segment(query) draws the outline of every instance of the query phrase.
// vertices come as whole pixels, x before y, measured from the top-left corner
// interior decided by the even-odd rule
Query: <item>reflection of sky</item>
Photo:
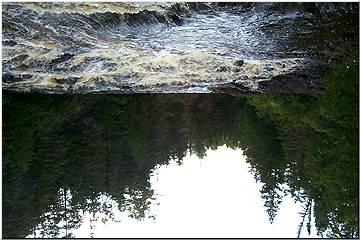
[[[180,167],[174,162],[166,166],[162,166],[155,170],[151,178],[151,183],[159,205],[155,204],[151,205],[151,213],[157,218],[140,221],[129,218],[126,212],[116,212],[114,217],[122,222],[116,223],[109,220],[105,225],[100,221],[95,222],[94,237],[102,238],[133,237],[259,237],[280,237],[293,238],[297,236],[298,225],[301,219],[298,213],[302,210],[291,198],[285,197],[274,223],[270,224],[260,195],[261,183],[256,183],[249,170],[249,166],[246,162],[242,150],[233,150],[223,146],[215,150],[207,150],[207,156],[200,160],[196,155],[188,155],[183,159],[183,163]],[[75,237],[89,237],[90,229],[89,220],[91,216],[86,216],[83,225],[78,229],[73,231]],[[301,237],[309,237],[304,226]],[[312,226],[312,237],[317,237],[315,228]],[[101,218],[102,214],[96,214]]]

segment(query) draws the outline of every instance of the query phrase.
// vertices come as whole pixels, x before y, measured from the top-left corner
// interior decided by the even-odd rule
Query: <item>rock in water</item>
[[[234,63],[235,66],[241,67],[244,63],[244,61],[242,60],[236,60]]]

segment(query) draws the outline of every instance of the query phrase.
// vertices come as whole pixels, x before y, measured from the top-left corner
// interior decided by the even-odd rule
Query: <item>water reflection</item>
[[[310,231],[311,223],[315,221],[315,226],[319,235],[333,237],[358,237],[358,231],[358,87],[357,66],[349,66],[344,70],[335,72],[325,81],[328,87],[326,94],[317,97],[304,95],[261,95],[244,98],[221,95],[70,95],[47,95],[4,92],[3,101],[4,120],[3,127],[3,237],[24,237],[35,233],[39,237],[71,237],[84,221],[84,213],[88,213],[94,224],[98,221],[115,221],[114,215],[115,209],[126,212],[132,219],[143,220],[152,216],[151,207],[157,201],[155,192],[151,185],[151,175],[156,168],[175,162],[180,165],[187,154],[195,155],[200,158],[204,158],[208,150],[224,145],[232,149],[242,149],[255,180],[261,183],[260,193],[270,221],[274,223],[285,194],[303,206],[299,218],[299,231],[306,229]],[[334,86],[333,82],[340,78],[348,80]],[[214,196],[221,194],[221,189],[214,189]],[[224,173],[214,173],[214,178]]]
[[[108,220],[104,225],[101,221],[106,215],[98,212],[94,215],[88,212],[84,213],[82,226],[72,232],[77,237],[112,237],[116,238],[123,237],[204,237],[225,237],[252,236],[256,235],[267,237],[293,237],[297,230],[297,225],[299,221],[297,212],[302,210],[289,197],[285,198],[276,220],[274,224],[270,224],[266,216],[260,194],[261,184],[257,183],[249,171],[249,165],[245,161],[245,157],[240,149],[234,150],[222,146],[215,150],[207,150],[207,155],[202,159],[188,153],[183,159],[183,163],[179,166],[175,161],[171,161],[169,165],[163,165],[157,168],[150,176],[150,182],[155,194],[156,200],[149,208],[155,218],[146,218],[140,222],[128,217],[128,211],[120,212],[117,208],[117,202],[103,195],[101,201],[113,205],[114,218],[121,221]],[[304,230],[302,236],[307,236]],[[313,233],[313,237],[317,236]]]

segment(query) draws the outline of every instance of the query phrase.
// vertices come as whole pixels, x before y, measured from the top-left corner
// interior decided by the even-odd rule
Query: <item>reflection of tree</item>
[[[188,151],[200,157],[204,157],[207,149],[213,149],[224,144],[232,148],[242,148],[256,180],[262,183],[261,193],[271,222],[274,220],[284,194],[289,194],[305,206],[300,220],[300,231],[314,212],[316,226],[320,234],[328,236],[358,236],[357,218],[358,200],[357,170],[357,112],[356,91],[346,95],[344,90],[357,84],[349,80],[339,91],[346,97],[340,97],[331,87],[337,78],[354,79],[350,68],[343,77],[338,71],[338,76],[329,82],[330,92],[319,97],[300,95],[280,95],[254,96],[247,99],[220,95],[137,95],[123,96],[85,95],[71,96],[31,95],[4,92],[3,159],[3,229],[4,237],[24,237],[32,233],[46,237],[72,236],[72,230],[78,228],[83,220],[83,212],[88,212],[93,224],[101,213],[106,217],[100,221],[116,220],[112,208],[117,207],[122,211],[127,210],[132,217],[140,220],[152,216],[148,208],[155,199],[149,182],[151,170],[157,165],[168,164],[171,159],[177,159],[179,164]],[[118,206],[114,206],[104,196],[115,201]],[[289,189],[284,189],[283,184],[289,185]],[[41,227],[34,232],[36,226]]]
[[[216,103],[218,103],[216,116],[222,116],[227,109],[221,112],[220,104],[230,97],[221,96],[215,97],[194,95],[174,96],[71,96],[27,95],[6,93],[4,109],[6,120],[4,126],[5,143],[4,170],[5,209],[4,213],[6,218],[4,232],[7,237],[23,237],[31,233],[32,226],[42,225],[41,236],[71,236],[71,229],[78,227],[83,217],[80,210],[89,212],[95,220],[97,213],[103,213],[113,220],[112,209],[101,203],[101,197],[105,194],[117,201],[120,210],[128,210],[131,217],[138,219],[150,217],[149,207],[154,200],[148,176],[157,164],[167,164],[172,158],[180,161],[186,154],[190,142],[195,154],[202,155],[206,148],[214,148],[220,144],[224,135],[222,127],[216,127],[206,136],[209,125],[194,121],[193,115],[190,109],[197,105],[206,110],[195,113],[202,120],[210,116]],[[204,135],[197,137],[190,130],[199,129]],[[214,117],[213,124],[221,125],[222,118]],[[201,142],[201,138],[210,139],[205,143]],[[24,205],[17,205],[20,201],[24,201]],[[232,126],[226,126],[229,130]]]
[[[48,206],[45,213],[40,216],[40,226],[39,230],[40,234],[40,237],[48,237],[55,238],[60,236],[64,236],[65,238],[69,238],[73,236],[71,232],[72,228],[73,229],[79,228],[81,223],[80,209],[76,205],[72,204],[70,190],[60,189],[58,193],[57,201],[53,204]]]
[[[298,230],[297,237],[299,238],[303,227],[306,219],[306,217],[308,217],[306,225],[308,234],[310,235],[311,233],[311,228],[312,206],[312,199],[309,198],[303,208],[303,212],[300,213],[301,217],[301,221],[299,225]]]
[[[302,220],[305,216],[311,217],[311,202],[314,202],[313,212],[315,217],[315,223],[319,234],[329,237],[358,237],[359,232],[358,227],[358,169],[358,152],[358,64],[355,58],[334,66],[332,70],[323,80],[326,90],[325,94],[318,97],[299,95],[255,96],[248,101],[256,107],[260,116],[269,116],[277,126],[281,134],[282,144],[285,154],[284,163],[286,167],[284,171],[285,181],[290,187],[289,193],[298,201],[302,202],[304,211],[301,215]],[[304,225],[301,221],[300,228]]]

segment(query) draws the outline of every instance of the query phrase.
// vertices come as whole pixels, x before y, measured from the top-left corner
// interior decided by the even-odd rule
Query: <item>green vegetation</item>
[[[248,102],[255,106],[260,116],[270,117],[280,132],[284,151],[283,164],[287,166],[284,170],[285,181],[290,188],[290,193],[298,200],[304,203],[304,209],[308,209],[305,213],[311,217],[311,208],[307,207],[309,200],[314,202],[314,212],[317,230],[319,234],[323,234],[328,237],[358,237],[358,133],[358,62],[353,58],[341,64],[333,65],[332,70],[322,81],[326,89],[325,93],[317,97],[304,95],[285,95],[259,96],[251,97]]]

